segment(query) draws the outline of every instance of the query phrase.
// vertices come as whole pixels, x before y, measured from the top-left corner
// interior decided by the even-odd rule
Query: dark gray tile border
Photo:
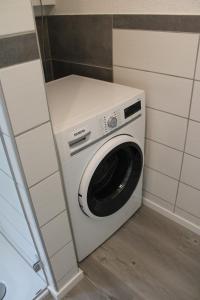
[[[113,15],[113,28],[124,29],[136,29],[147,30],[164,31],[187,32],[200,33],[200,15]]]
[[[52,59],[59,60],[74,61],[81,64],[94,65],[105,67],[112,67],[112,23],[113,15],[62,15],[60,16],[48,16],[48,25]]]
[[[36,34],[34,33],[28,33],[30,34],[26,34],[9,37],[4,38],[0,38],[0,68],[1,68],[21,63],[34,60],[39,58],[38,46],[37,43]]]
[[[48,82],[54,80],[53,71],[53,67],[52,60],[50,59],[45,60],[43,59],[42,61],[44,74],[45,80],[45,82]]]
[[[37,31],[39,43],[40,45],[40,50],[42,59],[46,60],[51,59],[51,52],[49,40],[49,36],[47,18],[49,17],[45,16],[43,18],[41,17],[35,17]]]
[[[67,76],[73,74],[84,76],[96,79],[104,80],[105,81],[112,82],[113,80],[113,72],[112,68],[105,68],[96,66],[88,65],[65,61],[61,61],[53,60],[54,79],[56,79]]]

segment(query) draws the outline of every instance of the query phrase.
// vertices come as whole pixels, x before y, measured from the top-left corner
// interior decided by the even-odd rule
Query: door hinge
[[[34,264],[33,265],[33,269],[35,272],[39,272],[42,268],[42,266],[43,266],[41,261],[40,260],[38,261]]]

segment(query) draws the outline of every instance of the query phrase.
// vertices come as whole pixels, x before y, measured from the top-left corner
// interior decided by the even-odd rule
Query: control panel
[[[135,99],[131,99],[123,104],[118,106],[115,110],[110,110],[102,114],[99,119],[99,122],[97,122],[97,118],[94,118],[89,121],[87,120],[75,128],[69,133],[68,138],[68,144],[70,151],[71,155],[73,155],[89,145],[103,136],[108,134],[117,129],[141,115],[141,99],[138,98],[136,102]]]
[[[104,131],[106,133],[107,133],[113,130],[119,126],[121,122],[121,118],[120,113],[119,111],[115,111],[107,115],[104,115],[103,119]]]
[[[141,109],[141,101],[140,99],[136,99],[139,100],[133,103],[130,102],[130,105],[126,105],[120,106],[117,110],[108,112],[107,114],[103,116],[103,129],[105,134],[106,134],[110,132],[128,122],[139,113],[140,113]]]

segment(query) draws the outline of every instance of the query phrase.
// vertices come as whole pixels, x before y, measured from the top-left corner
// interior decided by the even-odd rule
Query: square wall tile
[[[146,140],[145,151],[145,164],[146,166],[157,170],[163,173],[176,179],[179,179],[181,167],[181,165],[183,153],[181,152],[165,146],[149,140]]]
[[[68,243],[72,240],[71,232],[68,219],[68,216],[65,210],[64,212],[63,212],[48,223],[42,227],[41,231],[49,257],[52,257],[55,253],[61,249]]]
[[[144,190],[147,192],[151,193],[160,198],[171,203],[175,203],[176,196],[178,184],[178,181],[175,180],[169,177],[155,171],[149,168],[145,168],[144,175]]]
[[[31,4],[32,3],[28,0],[19,0],[15,1],[11,0],[8,0],[4,1],[0,1],[0,9],[1,13],[0,24],[0,36],[5,35],[13,34],[22,32],[23,33],[27,31],[33,31],[34,29],[34,22]]]
[[[1,132],[9,136],[12,134],[11,125],[7,111],[5,104],[5,102],[2,87],[0,81],[0,132]]]
[[[191,119],[198,121],[200,121],[200,82],[195,81],[194,86],[192,101],[190,116]]]
[[[146,137],[153,140],[164,144],[174,148],[178,150],[182,150],[184,149],[184,145],[187,125],[187,120],[183,118],[166,113],[162,112],[152,109],[148,108],[146,111],[147,118],[146,129]]]
[[[174,211],[173,210],[174,205],[154,195],[145,191],[143,191],[143,196],[144,200],[150,201],[161,207],[166,209],[170,211]]]
[[[186,145],[185,152],[198,157],[200,158],[200,123],[192,121],[189,121],[189,125],[188,129]]]
[[[198,51],[197,65],[196,68],[195,79],[200,80],[200,51]]]
[[[74,247],[72,242],[71,242],[68,244],[62,249],[53,256],[50,261],[55,275],[56,281],[58,281],[62,279],[65,276],[73,269],[77,267],[77,271],[78,273],[78,268],[75,255]]]
[[[42,226],[46,223],[52,219],[57,215],[66,209],[64,196],[62,188],[62,185],[59,172],[58,172],[44,180],[39,183],[31,188],[30,189],[31,196],[32,200],[34,206],[38,221],[40,226]]]
[[[49,120],[49,116],[46,97],[40,60],[30,62],[20,64],[6,68],[0,70],[0,78],[4,96],[11,122],[14,133],[16,135]]]
[[[200,218],[200,191],[189,186],[184,184],[180,183],[179,187],[178,196],[176,204],[176,206],[193,215]]]
[[[188,117],[192,88],[192,80],[170,76],[148,72],[131,69],[120,67],[114,67],[114,82],[134,87],[145,90],[146,98],[146,105],[153,108],[175,114],[185,117]]]
[[[50,122],[39,127],[21,135],[16,138],[19,153],[25,174],[27,182],[29,187],[39,182],[58,170],[58,165],[53,136],[50,124]]]
[[[181,180],[182,182],[194,187],[198,189],[200,189],[200,159],[197,158],[189,155],[188,154],[184,154],[183,166],[182,169]]]
[[[113,62],[115,66],[121,66],[143,70],[153,71],[173,75],[190,78],[193,78],[194,74],[198,42],[199,35],[197,34],[152,31],[132,30],[121,30],[115,29],[113,32]]]

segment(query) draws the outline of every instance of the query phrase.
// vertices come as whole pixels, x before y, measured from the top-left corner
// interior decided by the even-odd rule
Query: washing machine
[[[133,88],[79,76],[72,75],[47,84],[47,93],[53,127],[60,159],[68,207],[77,254],[79,262],[87,256],[106,240],[136,212],[141,205],[142,199],[143,166],[144,158],[145,107],[144,98],[144,92]]]

